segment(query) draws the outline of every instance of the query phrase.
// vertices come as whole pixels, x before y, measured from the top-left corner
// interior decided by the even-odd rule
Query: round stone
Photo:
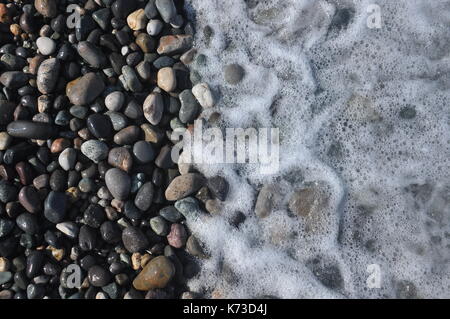
[[[159,236],[164,236],[168,235],[169,231],[169,227],[168,224],[164,218],[160,216],[157,216],[150,219],[150,225],[153,231]]]
[[[43,55],[51,55],[55,52],[56,48],[56,44],[54,40],[50,38],[46,37],[40,37],[36,40],[36,44],[40,53]]]
[[[105,115],[96,113],[89,116],[87,120],[87,126],[90,132],[97,138],[102,139],[106,139],[112,136],[113,128],[111,121],[109,117]]]
[[[150,207],[153,201],[154,193],[154,188],[153,183],[149,182],[142,185],[142,186],[137,193],[135,199],[134,203],[136,207],[142,211],[147,211]]]
[[[117,147],[119,148],[114,148],[110,150],[108,157],[108,163],[112,166],[128,172],[130,171],[133,165],[133,159],[128,149],[124,147]]]
[[[75,149],[71,148],[67,148],[59,155],[58,160],[59,165],[66,171],[68,171],[74,169],[76,163],[77,157],[77,152]]]
[[[147,164],[154,160],[156,156],[156,153],[151,143],[144,141],[139,141],[134,144],[133,149],[133,154],[139,164]]]
[[[208,84],[204,83],[199,83],[192,88],[192,92],[195,97],[199,103],[203,108],[209,108],[214,106],[214,99]]]
[[[159,87],[163,90],[167,92],[171,92],[175,90],[177,85],[176,77],[175,72],[171,67],[164,67],[158,71],[157,78],[157,83]]]
[[[158,125],[162,118],[164,108],[164,104],[163,99],[161,94],[156,92],[152,92],[145,100],[143,106],[144,115],[148,122],[153,125]]]
[[[124,103],[125,103],[125,96],[122,92],[118,91],[116,91],[109,94],[108,95],[105,99],[105,106],[111,111],[118,111],[122,108]]]
[[[84,142],[81,146],[81,151],[83,154],[94,162],[97,163],[101,161],[106,159],[108,155],[108,150],[109,152],[108,146],[104,143],[100,141],[96,140],[91,140]]]
[[[105,241],[108,243],[113,244],[119,242],[121,239],[121,235],[122,233],[117,223],[110,221],[106,221],[101,225],[100,230],[100,232],[103,239]]]
[[[242,81],[245,75],[245,70],[238,64],[229,64],[231,65],[227,65],[224,69],[224,77],[226,82],[232,85],[235,85]]]
[[[151,19],[147,25],[147,33],[152,36],[157,36],[162,30],[164,25],[163,24],[160,20],[155,19]]]
[[[113,197],[119,200],[124,200],[128,198],[130,192],[131,186],[131,181],[130,177],[127,173],[120,169],[116,168],[112,168],[107,171],[105,175],[105,179],[106,185]]]
[[[195,173],[187,173],[189,174],[182,175],[175,178],[170,184],[166,190],[165,195],[167,200],[172,201],[176,201],[180,199],[184,198],[196,192],[205,184],[205,180],[203,176],[199,174]]]
[[[67,208],[67,196],[63,193],[51,191],[48,195],[44,203],[44,215],[46,219],[55,224],[59,223],[63,221],[65,217]]]
[[[147,291],[151,289],[165,288],[175,275],[175,267],[168,257],[162,256],[158,256],[150,261],[138,275],[133,282],[134,288],[141,291]]]
[[[32,235],[37,234],[39,231],[39,224],[37,219],[34,215],[27,213],[23,213],[16,218],[16,223],[19,228],[26,233]]]
[[[22,187],[22,188],[19,193],[18,198],[21,205],[30,213],[34,214],[38,213],[41,209],[41,201],[38,194],[33,187],[25,186],[27,187]]]
[[[131,226],[126,228],[125,228],[122,233],[122,241],[125,247],[130,253],[134,253],[145,250],[145,249],[149,248],[149,242],[147,238],[143,232],[138,228],[136,227]]]
[[[107,285],[111,280],[111,275],[109,271],[102,267],[98,265],[94,265],[89,269],[88,274],[88,279],[91,285],[95,287],[102,287]]]

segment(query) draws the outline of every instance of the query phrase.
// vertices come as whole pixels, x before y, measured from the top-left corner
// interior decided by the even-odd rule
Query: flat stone
[[[152,92],[145,100],[143,106],[144,115],[148,122],[152,124],[153,125],[158,125],[161,120],[163,114],[164,108],[164,104],[163,99],[161,94],[156,92]]]
[[[166,190],[165,195],[167,200],[172,201],[176,201],[183,198],[188,197],[196,192],[205,184],[205,180],[203,176],[199,174],[195,173],[187,173],[189,174],[182,175],[175,178],[170,184]]]
[[[79,105],[85,105],[89,104],[95,100],[99,95],[101,95],[105,87],[102,78],[96,74],[91,72],[67,84],[66,90],[66,94],[72,104]]]
[[[260,218],[265,218],[269,216],[273,209],[275,200],[277,196],[277,193],[273,185],[264,185],[260,191],[257,198],[255,206],[255,211],[256,215]]]
[[[122,170],[116,168],[112,168],[107,171],[105,175],[105,183],[113,197],[119,200],[124,200],[128,198],[131,188],[131,180],[128,174]]]
[[[109,111],[105,113],[110,119],[113,126],[114,131],[119,131],[123,129],[127,126],[128,122],[126,117],[124,114],[117,112],[111,111]]]
[[[168,221],[174,223],[176,223],[183,219],[183,215],[173,206],[166,206],[159,211],[159,215],[161,216]]]
[[[57,132],[53,125],[47,123],[26,121],[16,121],[11,123],[7,127],[7,131],[10,136],[18,138],[33,139],[42,140],[46,140],[55,136]]]
[[[299,216],[305,217],[310,216],[322,209],[323,209],[327,202],[327,197],[324,191],[317,186],[313,186],[295,191],[291,197],[289,201],[289,210]]]
[[[160,289],[165,288],[175,275],[175,267],[168,257],[162,256],[158,256],[150,261],[138,275],[133,282],[134,288],[140,291],[147,291],[153,289]]]
[[[77,49],[78,54],[92,67],[95,68],[101,68],[105,66],[107,60],[105,55],[100,48],[99,48],[90,42],[86,41],[83,41],[78,44]]]

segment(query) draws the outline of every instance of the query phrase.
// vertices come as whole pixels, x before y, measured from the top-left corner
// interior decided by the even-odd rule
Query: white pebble
[[[50,38],[46,37],[39,37],[36,42],[36,44],[40,53],[44,55],[50,55],[55,52],[56,48],[56,44],[55,41]]]
[[[163,27],[163,23],[159,20],[155,19],[151,19],[147,25],[147,33],[152,36],[154,36],[158,35],[161,31]]]
[[[195,97],[199,103],[203,108],[209,108],[214,106],[214,99],[211,91],[207,83],[199,83],[192,88],[192,92]]]

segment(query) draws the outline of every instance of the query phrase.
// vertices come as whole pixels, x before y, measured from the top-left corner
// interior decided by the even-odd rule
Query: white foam
[[[450,137],[448,107],[450,95],[450,36],[448,32],[450,1],[404,0],[348,1],[298,0],[188,0],[187,8],[196,21],[196,48],[207,57],[206,67],[195,67],[202,77],[221,97],[217,105],[227,127],[279,127],[281,136],[279,176],[261,176],[257,170],[230,165],[198,166],[208,177],[220,172],[230,181],[231,191],[223,215],[189,224],[190,228],[207,245],[212,257],[203,263],[202,272],[188,283],[192,290],[224,297],[252,297],[268,295],[284,298],[365,297],[373,298],[398,296],[399,282],[413,283],[419,297],[450,297],[449,238],[450,192],[449,145]],[[262,221],[253,212],[255,198],[262,183],[275,182],[279,185],[286,203],[290,194],[304,182],[323,181],[332,193],[319,231],[313,235],[305,232],[305,221],[288,213],[285,205]],[[338,289],[326,288],[312,271],[311,260],[317,257],[339,269],[344,284]],[[223,66],[237,62],[245,67],[246,75],[240,86],[227,86],[223,79]],[[354,15],[347,28],[335,33],[328,31],[336,11],[343,8],[352,8]],[[381,265],[382,289],[367,289],[367,266],[371,264]],[[374,3],[381,7],[382,29],[369,29],[367,7]],[[236,211],[242,211],[248,218],[238,230],[226,221]],[[209,24],[215,32],[208,47],[203,35],[203,28]],[[415,109],[416,118],[402,119],[407,107]],[[280,177],[289,177],[290,182]]]

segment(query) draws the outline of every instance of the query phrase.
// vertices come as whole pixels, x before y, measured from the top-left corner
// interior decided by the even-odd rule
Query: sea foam
[[[331,0],[188,0],[186,7],[196,26],[196,49],[207,58],[205,65],[195,62],[192,66],[212,88],[219,99],[215,110],[221,113],[223,127],[275,127],[280,129],[280,171],[274,175],[263,175],[249,165],[197,165],[206,176],[224,175],[232,186],[222,214],[209,218],[188,222],[190,228],[205,245],[211,257],[202,262],[201,272],[189,281],[189,287],[210,297],[247,298],[267,296],[281,298],[319,298],[450,297],[450,228],[449,131],[450,63],[450,1],[406,0],[335,1]],[[288,212],[287,203],[293,191],[315,181],[323,183],[329,191],[328,205],[315,232],[308,231],[305,220]],[[260,188],[267,183],[274,183],[282,194],[281,204],[265,219],[256,218],[254,204]],[[244,67],[247,76],[237,87],[226,84],[223,75],[224,65],[238,63]],[[372,275],[370,265],[377,265],[381,278],[380,287],[370,287],[366,281]],[[248,217],[238,229],[230,225],[229,220],[238,210]],[[381,28],[367,26],[374,8],[380,8]],[[213,31],[209,40],[204,31],[208,25]]]

